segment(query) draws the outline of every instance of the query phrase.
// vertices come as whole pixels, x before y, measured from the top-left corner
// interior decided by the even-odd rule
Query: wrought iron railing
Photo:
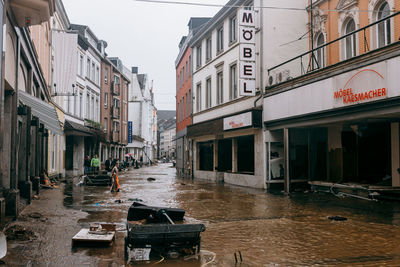
[[[394,27],[394,21],[392,18],[400,15],[400,11],[376,21],[368,25],[358,29],[350,33],[344,35],[332,41],[326,43],[308,51],[273,67],[268,69],[268,84],[266,89],[275,85],[320,69],[333,65],[341,61],[347,60],[353,57],[361,55],[371,51],[371,47],[370,43],[374,40],[371,38],[369,44],[367,36],[368,32],[367,30],[376,26],[375,33],[379,30],[378,27],[383,24],[389,23],[391,32]],[[349,38],[356,38],[361,41],[357,34],[361,32],[362,36],[364,51],[345,59],[334,61],[333,57],[328,54],[328,47],[337,46],[337,52],[340,56],[341,49],[347,49],[344,47],[341,48],[340,42]],[[384,46],[379,46],[379,40],[376,40],[376,44],[374,50],[388,45],[397,41],[396,39],[385,42]],[[357,41],[356,46],[357,48],[362,47]],[[375,34],[375,38],[377,39],[378,34]],[[300,64],[300,69],[298,69],[298,64]],[[327,64],[327,59],[330,59],[328,63]]]

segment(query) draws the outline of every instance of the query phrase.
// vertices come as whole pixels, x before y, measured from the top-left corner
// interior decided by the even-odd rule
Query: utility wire
[[[151,3],[164,4],[187,5],[192,6],[215,7],[221,7],[240,8],[244,6],[236,5],[213,4],[200,3],[192,2],[182,2],[178,1],[162,0],[134,0],[132,1],[141,2]],[[309,11],[312,9],[308,8],[285,7],[265,6],[255,6],[254,9],[262,9],[281,10],[304,11]],[[330,12],[343,12],[347,11],[364,12],[385,12],[383,11],[371,10],[367,10],[345,9],[327,9],[313,8],[313,10],[316,10]],[[396,11],[391,11],[391,13],[394,13],[398,11]]]

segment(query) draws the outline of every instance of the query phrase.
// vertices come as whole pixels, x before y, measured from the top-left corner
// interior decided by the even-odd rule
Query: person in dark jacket
[[[108,158],[105,162],[105,168],[107,172],[112,170],[111,169],[111,167],[110,169],[111,163],[111,158]]]
[[[89,155],[86,155],[85,160],[84,158],[84,162],[85,174],[89,173],[91,164],[91,160]]]

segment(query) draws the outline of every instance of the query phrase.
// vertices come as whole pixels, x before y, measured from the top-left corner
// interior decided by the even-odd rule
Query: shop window
[[[208,171],[213,171],[214,169],[214,146],[213,141],[209,142],[203,142],[198,144],[199,152],[199,170]]]
[[[250,174],[254,174],[254,136],[253,135],[251,136],[238,137],[237,140],[237,156],[238,172],[241,173]]]
[[[232,142],[231,138],[226,140],[219,140],[218,143],[218,163],[217,170],[221,172],[231,172],[232,170]]]

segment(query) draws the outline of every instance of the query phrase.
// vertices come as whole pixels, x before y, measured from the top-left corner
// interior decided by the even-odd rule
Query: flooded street
[[[239,262],[237,266],[400,266],[400,205],[395,202],[371,202],[349,198],[343,199],[327,195],[308,193],[299,193],[290,197],[279,194],[268,194],[263,191],[217,184],[211,182],[176,179],[175,169],[170,165],[162,165],[134,170],[120,174],[121,191],[118,196],[110,193],[108,187],[94,187],[76,186],[77,181],[67,183],[60,188],[46,191],[23,212],[18,222],[36,233],[37,237],[29,241],[10,240],[8,246],[9,251],[5,261],[8,266],[123,266],[123,239],[126,234],[125,225],[128,208],[136,200],[141,200],[148,205],[182,208],[186,210],[186,223],[202,223],[206,225],[206,230],[202,235],[202,250],[200,259],[167,260],[157,264],[161,266],[201,266],[215,258],[208,266],[235,266],[235,251]],[[116,242],[110,248],[71,248],[71,238],[82,228],[93,222],[111,222],[117,224]],[[327,218],[336,215],[346,217],[347,221],[332,221]],[[150,266],[158,261],[152,261],[138,266]],[[33,212],[40,213],[40,218],[30,216]],[[241,264],[238,251],[242,252],[242,260]],[[114,202],[119,197],[122,203]],[[148,182],[147,178],[156,178]],[[52,195],[46,200],[46,195]]]

